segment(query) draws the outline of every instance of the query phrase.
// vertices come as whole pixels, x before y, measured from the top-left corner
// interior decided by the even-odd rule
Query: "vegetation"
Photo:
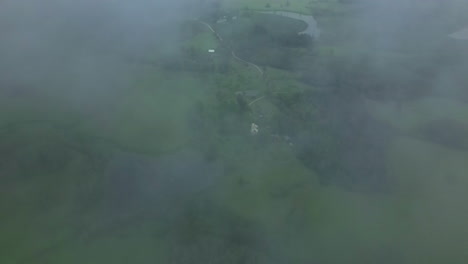
[[[437,25],[439,20],[415,28],[422,31],[388,30],[390,38],[403,39],[394,45],[379,45],[381,34],[370,30],[362,34],[353,28],[365,10],[354,1],[265,0],[243,1],[224,0],[204,3],[211,7],[197,20],[187,20],[177,25],[176,39],[159,40],[147,54],[110,52],[113,66],[112,77],[97,78],[80,87],[91,89],[78,94],[65,80],[76,78],[73,74],[61,76],[57,83],[39,80],[15,84],[0,79],[0,207],[1,213],[0,263],[348,263],[417,263],[461,263],[467,258],[456,249],[466,247],[464,227],[468,216],[464,209],[468,150],[467,91],[456,88],[466,86],[464,47],[431,35],[427,28],[442,32],[453,25]],[[306,28],[303,21],[256,11],[269,9],[314,14],[322,31],[320,38],[298,33]],[[259,134],[251,135],[251,124],[259,125]],[[100,85],[111,88],[91,90]]]

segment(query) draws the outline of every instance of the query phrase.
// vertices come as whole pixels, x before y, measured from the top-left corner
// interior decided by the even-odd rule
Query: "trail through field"
[[[247,64],[247,65],[251,66],[257,70],[260,74],[260,76],[263,76],[263,70],[257,65],[251,62],[245,60],[241,58],[236,55],[234,50],[231,49],[231,54],[233,58],[237,60]],[[207,23],[203,21],[197,20],[199,22],[207,27],[210,31],[214,33],[217,39],[222,43],[223,43],[223,40],[221,36],[214,30],[212,26]]]

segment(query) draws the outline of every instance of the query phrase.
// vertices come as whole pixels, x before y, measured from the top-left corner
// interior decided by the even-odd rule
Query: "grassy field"
[[[205,52],[205,53],[210,49],[215,49],[217,48],[219,43],[215,36],[210,32],[205,32],[200,34],[199,34],[188,42],[185,45],[186,48],[193,48],[200,52]]]

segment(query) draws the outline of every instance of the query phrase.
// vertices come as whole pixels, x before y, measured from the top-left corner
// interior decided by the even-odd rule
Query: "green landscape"
[[[24,0],[0,2],[0,31],[4,39],[0,45],[0,241],[0,264],[143,263],[217,263],[368,264],[465,263],[468,258],[468,191],[468,37],[459,32],[468,26],[468,2],[459,0],[435,1],[398,0],[391,3],[381,0],[250,0],[146,1],[106,3],[46,0],[42,5]]]

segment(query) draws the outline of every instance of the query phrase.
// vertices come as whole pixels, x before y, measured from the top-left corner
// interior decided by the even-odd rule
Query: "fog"
[[[464,1],[372,0],[284,1],[268,0],[158,0],[114,1],[2,0],[0,4],[0,263],[432,263],[465,263],[467,242],[468,132],[468,42],[466,35],[468,4]],[[318,28],[307,28],[312,15]]]
[[[81,94],[91,97],[96,93],[111,93],[114,85],[125,80],[125,72],[129,69],[123,69],[122,60],[128,57],[132,58],[153,52],[164,42],[175,41],[177,24],[190,13],[181,9],[185,1],[140,1],[129,3],[125,1],[115,1],[111,3],[98,3],[94,1],[47,1],[43,2],[27,1],[3,1],[1,10],[2,30],[2,77],[13,83],[27,82],[32,83],[52,81],[59,82],[60,90],[82,90],[91,85],[95,87]]]

